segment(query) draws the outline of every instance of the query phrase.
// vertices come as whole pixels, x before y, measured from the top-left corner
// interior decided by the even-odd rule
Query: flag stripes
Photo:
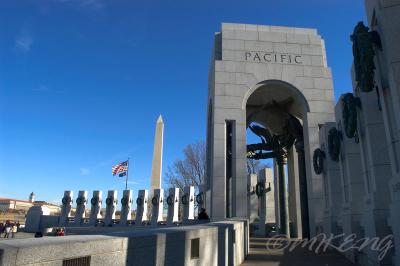
[[[112,166],[112,175],[117,175],[115,174],[122,173],[128,171],[128,161],[127,161],[120,163],[116,165]]]

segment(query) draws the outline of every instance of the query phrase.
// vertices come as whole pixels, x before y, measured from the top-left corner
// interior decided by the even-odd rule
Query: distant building
[[[33,206],[33,202],[22,200],[13,199],[5,198],[0,198],[0,210],[1,212],[18,211],[26,211],[31,207]]]
[[[28,210],[33,206],[44,206],[50,209],[50,212],[52,215],[60,213],[61,209],[60,206],[43,201],[35,201],[35,194],[32,192],[29,197],[29,200],[23,200],[7,198],[0,198],[0,221],[12,220],[17,221],[25,221],[25,216]]]

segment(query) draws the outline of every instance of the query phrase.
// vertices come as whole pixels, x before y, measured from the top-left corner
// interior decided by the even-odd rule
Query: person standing
[[[17,226],[14,222],[14,224],[12,224],[11,231],[11,237],[14,238],[15,238],[15,236],[17,232]]]
[[[10,233],[11,229],[11,225],[8,223],[6,223],[5,229],[5,233],[4,238],[9,238]]]
[[[209,217],[207,213],[205,208],[202,208],[199,213],[198,215],[198,219],[201,220],[209,220]]]
[[[5,225],[2,223],[0,223],[0,239],[2,235],[5,231]]]

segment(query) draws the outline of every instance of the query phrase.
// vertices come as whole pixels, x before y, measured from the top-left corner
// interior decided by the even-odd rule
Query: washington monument
[[[161,181],[162,163],[163,143],[163,139],[164,123],[161,115],[160,115],[157,121],[156,127],[155,138],[153,155],[152,168],[151,180],[150,185],[151,183],[150,194],[152,194],[154,190],[154,189],[158,189],[161,188]]]

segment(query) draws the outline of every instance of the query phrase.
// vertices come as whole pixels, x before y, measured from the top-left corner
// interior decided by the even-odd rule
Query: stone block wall
[[[201,225],[159,229],[134,230],[118,232],[109,232],[107,227],[102,231],[98,228],[94,235],[81,235],[61,237],[53,237],[37,239],[18,239],[0,243],[0,265],[4,266],[25,265],[63,265],[63,261],[82,258],[90,257],[90,265],[205,265],[241,265],[248,251],[248,240],[247,221],[227,221],[223,222]]]

